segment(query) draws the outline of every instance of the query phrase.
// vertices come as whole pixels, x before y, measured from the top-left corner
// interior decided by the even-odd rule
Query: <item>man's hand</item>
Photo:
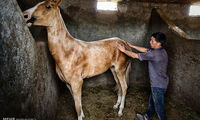
[[[133,58],[137,58],[138,60],[138,55],[135,53],[131,51],[125,49],[125,47],[118,43],[117,42],[117,47],[120,51]]]
[[[118,43],[117,42],[117,47],[120,51],[124,52],[125,51],[125,47],[121,45]]]
[[[126,42],[130,47],[134,48],[134,45],[130,44],[132,43]]]

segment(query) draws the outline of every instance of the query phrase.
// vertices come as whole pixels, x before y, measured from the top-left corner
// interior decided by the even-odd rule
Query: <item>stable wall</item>
[[[0,13],[0,119],[5,118],[28,118],[40,120],[55,120],[56,111],[57,105],[58,93],[57,82],[58,78],[55,74],[54,68],[52,65],[53,61],[49,53],[47,44],[42,42],[35,42],[24,21],[22,13],[16,1],[17,0],[1,0],[0,3],[1,10]],[[42,37],[39,39],[43,39]]]

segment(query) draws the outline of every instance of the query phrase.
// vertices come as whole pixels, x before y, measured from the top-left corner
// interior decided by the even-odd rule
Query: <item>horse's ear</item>
[[[62,0],[50,0],[54,2],[55,2],[57,6],[61,3]]]

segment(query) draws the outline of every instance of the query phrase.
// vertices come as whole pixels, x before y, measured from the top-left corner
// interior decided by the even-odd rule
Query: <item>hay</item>
[[[83,88],[82,102],[85,116],[84,120],[137,120],[136,115],[136,113],[144,113],[147,108],[148,104],[149,90],[149,88],[129,88],[126,99],[126,102],[122,117],[118,117],[117,112],[119,111],[112,108],[115,103],[117,99],[117,95],[116,94],[110,86],[103,87],[99,86],[100,87],[88,88]],[[165,99],[165,104],[166,108],[167,116],[169,120],[199,120],[200,118],[193,110],[182,105],[178,104],[174,102],[169,99]],[[65,94],[61,95],[59,102],[57,114],[57,119],[60,120],[76,120],[77,118],[73,99],[67,90],[67,94]],[[153,119],[154,120],[158,120],[157,116],[155,115]]]

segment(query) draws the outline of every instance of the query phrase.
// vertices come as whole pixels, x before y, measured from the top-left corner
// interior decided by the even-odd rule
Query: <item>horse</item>
[[[40,26],[44,26],[47,28],[48,38],[48,44],[49,50],[55,61],[56,68],[56,72],[61,80],[65,82],[70,92],[73,97],[78,118],[78,120],[82,120],[84,116],[81,100],[83,80],[84,78],[88,78],[96,75],[101,74],[110,69],[114,77],[115,82],[118,89],[117,96],[118,94],[117,103],[112,107],[116,110],[119,106],[118,116],[122,116],[125,102],[125,97],[127,92],[128,84],[128,80],[129,72],[131,68],[131,61],[129,57],[123,53],[117,48],[117,44],[120,44],[126,47],[126,49],[131,50],[130,46],[123,40],[117,37],[100,40],[89,42],[77,39],[71,36],[66,27],[60,12],[59,5],[61,2],[61,0],[46,0],[23,12],[25,21],[27,26],[29,27],[33,25]]]

